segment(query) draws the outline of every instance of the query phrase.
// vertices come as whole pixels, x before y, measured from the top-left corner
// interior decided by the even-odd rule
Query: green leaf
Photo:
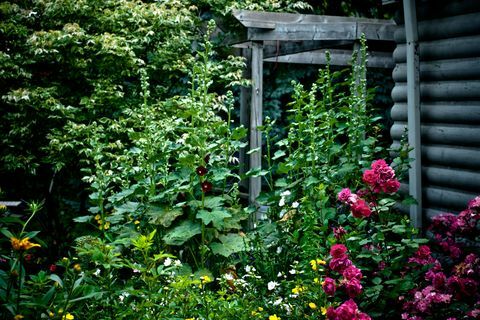
[[[204,201],[204,207],[206,208],[215,209],[220,207],[224,205],[223,204],[225,200],[223,197],[206,197]]]
[[[280,158],[286,155],[286,152],[282,150],[279,150],[275,152],[273,158],[272,156],[272,160],[275,160]]]
[[[86,215],[88,216],[83,216],[77,217],[73,219],[74,222],[83,223],[91,221],[93,218],[93,216],[91,215]]]
[[[170,227],[177,217],[181,216],[183,213],[182,209],[178,208],[163,207],[151,205],[147,210],[146,214],[149,218],[149,223],[157,225],[161,225],[167,228]]]
[[[201,219],[205,225],[208,225],[211,221],[216,229],[222,229],[224,226],[224,220],[227,218],[231,217],[231,213],[230,215],[226,210],[214,210],[210,212],[210,211],[205,210],[201,210],[197,213],[196,218]]]
[[[221,243],[217,242],[211,243],[210,246],[214,254],[223,256],[228,258],[231,254],[247,250],[246,247],[247,239],[239,234],[233,233],[229,234],[220,236],[219,239]]]
[[[114,209],[113,214],[118,215],[126,213],[134,213],[138,208],[140,204],[136,202],[131,202],[129,201],[119,206],[115,206]]]
[[[55,282],[61,287],[63,287],[63,282],[61,278],[57,275],[55,274],[51,274],[49,278]]]
[[[201,224],[190,221],[184,221],[178,226],[168,231],[163,238],[166,244],[178,246],[183,244],[190,239],[196,235],[201,234]]]

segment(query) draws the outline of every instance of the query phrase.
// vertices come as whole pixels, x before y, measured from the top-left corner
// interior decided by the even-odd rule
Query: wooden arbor
[[[368,67],[393,69],[394,65],[392,54],[395,47],[394,36],[396,25],[393,20],[384,20],[348,17],[295,14],[262,12],[239,10],[233,13],[235,17],[247,30],[247,35],[245,41],[232,45],[241,49],[248,62],[248,67],[251,72],[252,87],[249,93],[246,88],[242,90],[240,120],[243,125],[250,128],[250,141],[249,169],[260,169],[262,156],[261,149],[262,141],[261,132],[257,129],[262,125],[263,69],[263,62],[311,64],[326,64],[326,51],[330,52],[330,65],[346,66],[350,64],[353,51],[358,49],[360,37],[364,34],[369,48]],[[261,177],[250,177],[249,182],[249,204],[255,204],[261,189]],[[246,163],[246,157],[244,151],[240,155],[240,163]]]

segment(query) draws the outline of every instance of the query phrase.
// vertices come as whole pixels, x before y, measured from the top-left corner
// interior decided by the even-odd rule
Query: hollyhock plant
[[[374,193],[384,192],[385,193],[393,193],[397,192],[400,186],[399,181],[395,177],[395,171],[382,159],[373,162],[370,169],[365,171],[362,178],[363,182],[365,182]]]

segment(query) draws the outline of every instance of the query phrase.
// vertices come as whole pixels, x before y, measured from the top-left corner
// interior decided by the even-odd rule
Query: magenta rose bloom
[[[343,257],[339,258],[334,258],[330,261],[329,266],[331,269],[339,273],[341,273],[348,267],[352,265],[352,263],[345,254]]]
[[[346,301],[335,310],[336,315],[336,319],[341,320],[352,320],[356,319],[356,315],[358,310],[358,307],[355,302],[351,299],[347,301]]]
[[[426,245],[420,245],[415,255],[419,258],[423,259],[427,259],[430,257],[431,253],[431,252],[430,248]]]
[[[360,269],[353,265],[349,266],[343,271],[343,277],[347,280],[356,279],[361,280],[362,278],[362,274]]]
[[[326,277],[322,285],[322,287],[324,291],[327,295],[333,296],[335,293],[336,289],[335,280],[331,278],[327,277]]]
[[[350,298],[354,298],[360,294],[361,294],[362,290],[362,286],[359,279],[354,278],[345,283],[345,289]]]
[[[341,239],[341,237],[347,233],[345,229],[344,228],[340,226],[341,227],[335,228],[334,226],[333,231],[334,235],[337,240],[340,239]]]
[[[387,181],[385,185],[384,186],[384,192],[389,193],[394,193],[398,191],[400,187],[400,185],[399,181],[395,179],[390,179],[392,180]]]
[[[332,246],[330,250],[330,255],[334,258],[342,258],[346,256],[347,248],[345,245],[341,244],[336,244]]]
[[[351,194],[352,194],[350,189],[348,188],[344,188],[339,192],[337,196],[339,201],[346,203],[348,200]]]
[[[337,319],[337,315],[335,309],[332,307],[328,307],[326,313],[327,319],[329,320],[333,320]]]
[[[359,320],[371,320],[371,318],[368,314],[361,312],[359,313],[358,314],[356,319]]]
[[[351,205],[351,209],[353,216],[357,218],[368,217],[371,215],[371,210],[367,203],[362,199],[358,199],[355,203]]]

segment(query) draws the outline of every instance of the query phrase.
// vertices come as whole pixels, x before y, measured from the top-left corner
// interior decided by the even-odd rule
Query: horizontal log
[[[304,52],[295,54],[280,56],[264,59],[264,61],[269,62],[287,63],[310,64],[324,65],[327,64],[327,50],[330,54],[330,65],[346,66],[351,64],[353,50],[344,50],[332,49],[330,50],[322,49],[308,52]],[[393,68],[394,64],[390,52],[368,52],[367,67],[382,68]]]
[[[479,57],[480,55],[480,38],[479,34],[474,36],[470,36],[446,39],[434,41],[422,42],[419,43],[419,56],[421,61],[462,58]],[[398,44],[396,49],[394,50],[393,55],[395,62],[400,63],[406,63],[406,44]]]
[[[436,101],[444,100],[449,101],[475,100],[480,99],[480,80],[471,80],[467,81],[452,81],[430,82],[421,82],[420,89],[421,100],[425,101],[429,100]],[[406,83],[396,83],[392,91],[391,95],[394,102],[403,102],[407,101],[407,87]]]
[[[434,165],[440,165],[468,169],[479,170],[480,166],[480,148],[443,145],[433,145],[424,143],[422,146],[422,161],[427,165],[431,164]],[[399,141],[394,141],[391,148],[397,149],[399,146]]]
[[[480,172],[471,170],[464,170],[452,168],[433,166],[429,166],[425,167],[422,167],[422,172],[424,176],[425,182],[430,185],[434,185],[462,190],[469,192],[476,193],[480,194]],[[480,167],[480,160],[479,162],[479,169]]]
[[[452,211],[460,211],[464,210],[467,206],[469,201],[476,197],[477,195],[476,193],[466,192],[454,189],[445,188],[434,186],[428,186],[423,188],[423,192],[424,190],[425,207],[441,208],[445,208],[452,209]]]
[[[480,124],[480,101],[443,102],[421,102],[421,116],[422,122],[460,123],[463,124]],[[404,101],[403,102],[395,103],[391,110],[391,118],[395,121],[407,121],[407,105]]]
[[[420,65],[420,78],[423,81],[429,81],[434,80],[438,81],[453,80],[480,80],[480,59],[476,56],[475,58],[459,59],[440,60],[421,62]],[[395,82],[407,82],[407,68],[406,63],[402,63],[396,65],[392,75]]]
[[[422,143],[455,145],[458,146],[472,146],[476,147],[480,146],[480,126],[476,125],[457,125],[435,124],[421,125],[421,135]],[[395,122],[390,131],[392,139],[400,140],[404,132],[407,124],[403,123]]]
[[[434,2],[417,2],[417,18],[419,21],[424,20],[428,20],[442,17],[446,17],[465,14],[476,12],[480,12],[480,2],[477,0],[457,0],[455,1],[445,0],[436,1]],[[399,19],[396,19],[397,23],[403,24],[403,16],[399,14]]]
[[[480,27],[480,12],[448,17],[439,19],[427,20],[418,22],[418,33],[419,41],[425,41],[439,39],[444,39],[478,34]],[[394,38],[397,43],[405,43],[406,41],[404,28],[397,28],[394,35]]]

